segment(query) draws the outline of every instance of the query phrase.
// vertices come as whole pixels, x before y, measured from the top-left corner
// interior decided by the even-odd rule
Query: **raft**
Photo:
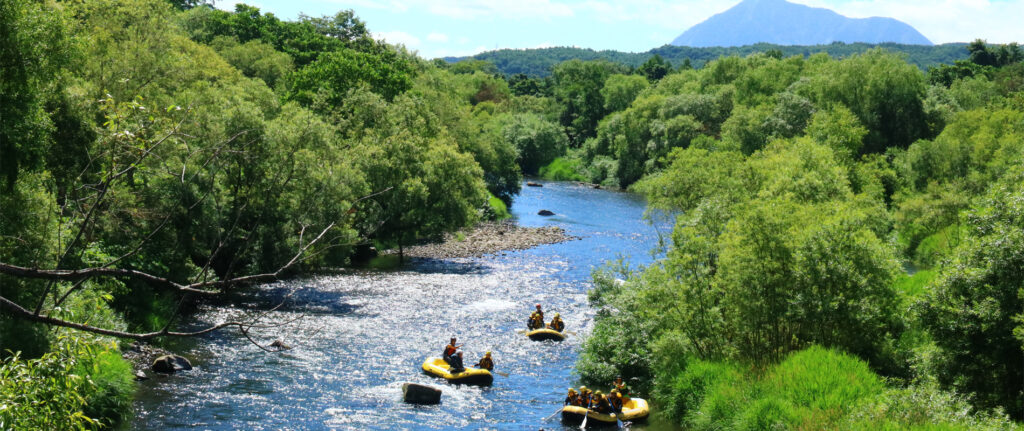
[[[614,414],[604,414],[589,410],[584,407],[574,406],[564,406],[561,413],[563,423],[575,425],[582,423],[584,416],[588,417],[587,423],[587,427],[617,426],[619,421],[626,422],[641,422],[647,419],[649,415],[649,409],[648,404],[644,399],[636,398],[632,398],[624,403],[622,413],[618,415]]]
[[[422,365],[422,369],[428,374],[436,377],[440,377],[446,379],[450,383],[489,386],[493,381],[493,376],[490,371],[483,369],[466,367],[465,371],[454,374],[450,373],[450,366],[441,358],[432,357],[426,359]]]
[[[563,341],[565,337],[564,333],[548,328],[541,328],[543,329],[538,329],[527,332],[526,336],[535,341],[553,340],[554,341]]]

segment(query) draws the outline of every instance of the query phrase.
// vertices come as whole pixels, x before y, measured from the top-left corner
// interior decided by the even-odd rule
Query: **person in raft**
[[[478,362],[475,366],[490,371],[493,369],[494,365],[490,350],[485,353],[485,354]]]
[[[450,373],[453,374],[464,372],[465,370],[463,359],[463,351],[458,351],[451,359],[449,363],[450,367]]]
[[[599,413],[605,414],[609,414],[612,412],[610,403],[605,395],[603,395],[601,391],[596,391],[593,398],[592,405],[591,409]]]
[[[580,406],[580,397],[574,388],[568,388],[568,394],[563,403],[564,406]]]
[[[536,304],[536,309],[530,316],[528,322],[528,329],[532,330],[545,328],[544,319],[542,308],[540,303]]]
[[[551,329],[559,332],[563,332],[565,325],[561,318],[559,313],[555,313],[555,314],[551,322],[546,326]]]
[[[444,361],[450,365],[452,364],[452,358],[456,353],[458,349],[462,345],[456,345],[456,337],[451,337],[450,344],[445,347],[443,351],[442,358]]]
[[[580,386],[580,402],[579,406],[589,408],[592,402],[592,394],[590,390],[585,386]]]
[[[613,390],[618,391],[618,392],[622,398],[627,399],[629,398],[629,389],[627,385],[623,381],[622,377],[618,376],[613,384]]]
[[[624,402],[620,394],[617,390],[612,390],[608,396],[608,400],[611,407],[612,412],[617,414],[621,414]]]

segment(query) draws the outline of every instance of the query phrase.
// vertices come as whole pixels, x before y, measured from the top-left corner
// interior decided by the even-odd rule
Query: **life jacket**
[[[609,397],[608,400],[613,412],[620,412],[623,406],[623,401],[621,397]]]
[[[443,356],[452,356],[457,352],[457,348],[450,344],[445,347],[444,353]]]
[[[567,405],[578,406],[580,398],[578,394],[574,394],[566,397],[565,402],[564,400],[564,405]]]
[[[553,319],[550,326],[552,330],[553,329],[560,332],[564,329],[564,323],[560,318],[556,320]]]
[[[493,367],[493,363],[492,359],[485,357],[483,359],[482,357],[478,363],[479,367],[484,369],[491,370]]]
[[[628,396],[629,392],[629,390],[624,381],[622,384],[614,384],[613,382],[614,389],[618,391],[620,395],[620,396],[624,397]]]

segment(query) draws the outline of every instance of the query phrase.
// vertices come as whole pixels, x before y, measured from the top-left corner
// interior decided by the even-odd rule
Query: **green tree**
[[[547,165],[557,157],[564,154],[568,141],[565,135],[556,124],[549,122],[534,114],[520,114],[513,117],[504,127],[502,131],[505,141],[510,143],[518,152],[518,163],[524,173],[531,174],[536,174],[541,167]]]
[[[6,1],[0,4],[0,120],[0,174],[4,180],[3,189],[12,190],[20,171],[39,167],[48,145],[53,123],[45,111],[46,94],[60,91],[58,77],[62,68],[66,66],[73,46],[66,29],[70,26],[59,11],[49,11],[51,6],[42,1]]]
[[[308,105],[318,98],[331,105],[340,105],[347,92],[361,85],[366,85],[389,101],[410,88],[412,84],[413,68],[396,53],[392,52],[384,56],[379,56],[343,48],[323,55],[308,66],[297,71],[291,78],[289,99]]]
[[[658,54],[655,54],[636,70],[637,73],[647,78],[651,82],[655,82],[667,75],[672,71],[672,67],[670,63],[665,60]]]
[[[601,90],[610,75],[623,72],[622,67],[608,62],[600,61],[585,62],[578,60],[572,60],[559,64],[553,71],[554,84],[553,93],[556,99],[563,107],[560,120],[572,145],[579,146],[588,138],[593,137],[598,123],[605,115],[604,100]]]
[[[842,60],[823,64],[810,79],[809,83],[801,88],[800,93],[814,101],[816,106],[828,106],[840,102],[854,113],[869,132],[864,140],[863,153],[880,153],[891,147],[905,148],[918,139],[927,136],[927,124],[922,102],[925,92],[924,78],[922,72],[896,55],[877,49]]]
[[[1020,273],[1024,263],[1024,194],[1020,187],[1021,175],[1019,171],[996,185],[972,210],[968,216],[969,234],[949,265],[944,266],[930,293],[918,306],[922,322],[932,336],[939,350],[935,356],[935,371],[941,383],[963,393],[971,394],[977,406],[983,408],[1001,407],[1017,419],[1024,415],[1024,406],[1021,402],[1024,361],[1020,351],[1024,345],[1024,303],[1021,296],[1024,280]]]
[[[609,76],[600,92],[604,99],[604,109],[608,112],[614,112],[626,109],[640,93],[648,87],[647,81],[642,77],[634,75],[625,75],[618,74]]]

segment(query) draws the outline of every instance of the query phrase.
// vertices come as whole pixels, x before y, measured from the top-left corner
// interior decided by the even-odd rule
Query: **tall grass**
[[[892,430],[1011,430],[1020,428],[1001,414],[973,412],[965,401],[952,394],[927,386],[903,388],[891,388],[860,359],[838,351],[815,346],[792,354],[779,364],[760,370],[728,362],[690,360],[685,370],[672,381],[671,388],[660,392],[670,394],[667,400],[661,400],[667,416],[689,430],[768,430],[781,429],[816,430],[820,429],[865,430],[883,429]]]
[[[539,175],[545,179],[555,181],[587,181],[586,177],[580,173],[582,169],[580,161],[576,159],[571,159],[563,157],[558,157],[549,164],[540,168]]]

